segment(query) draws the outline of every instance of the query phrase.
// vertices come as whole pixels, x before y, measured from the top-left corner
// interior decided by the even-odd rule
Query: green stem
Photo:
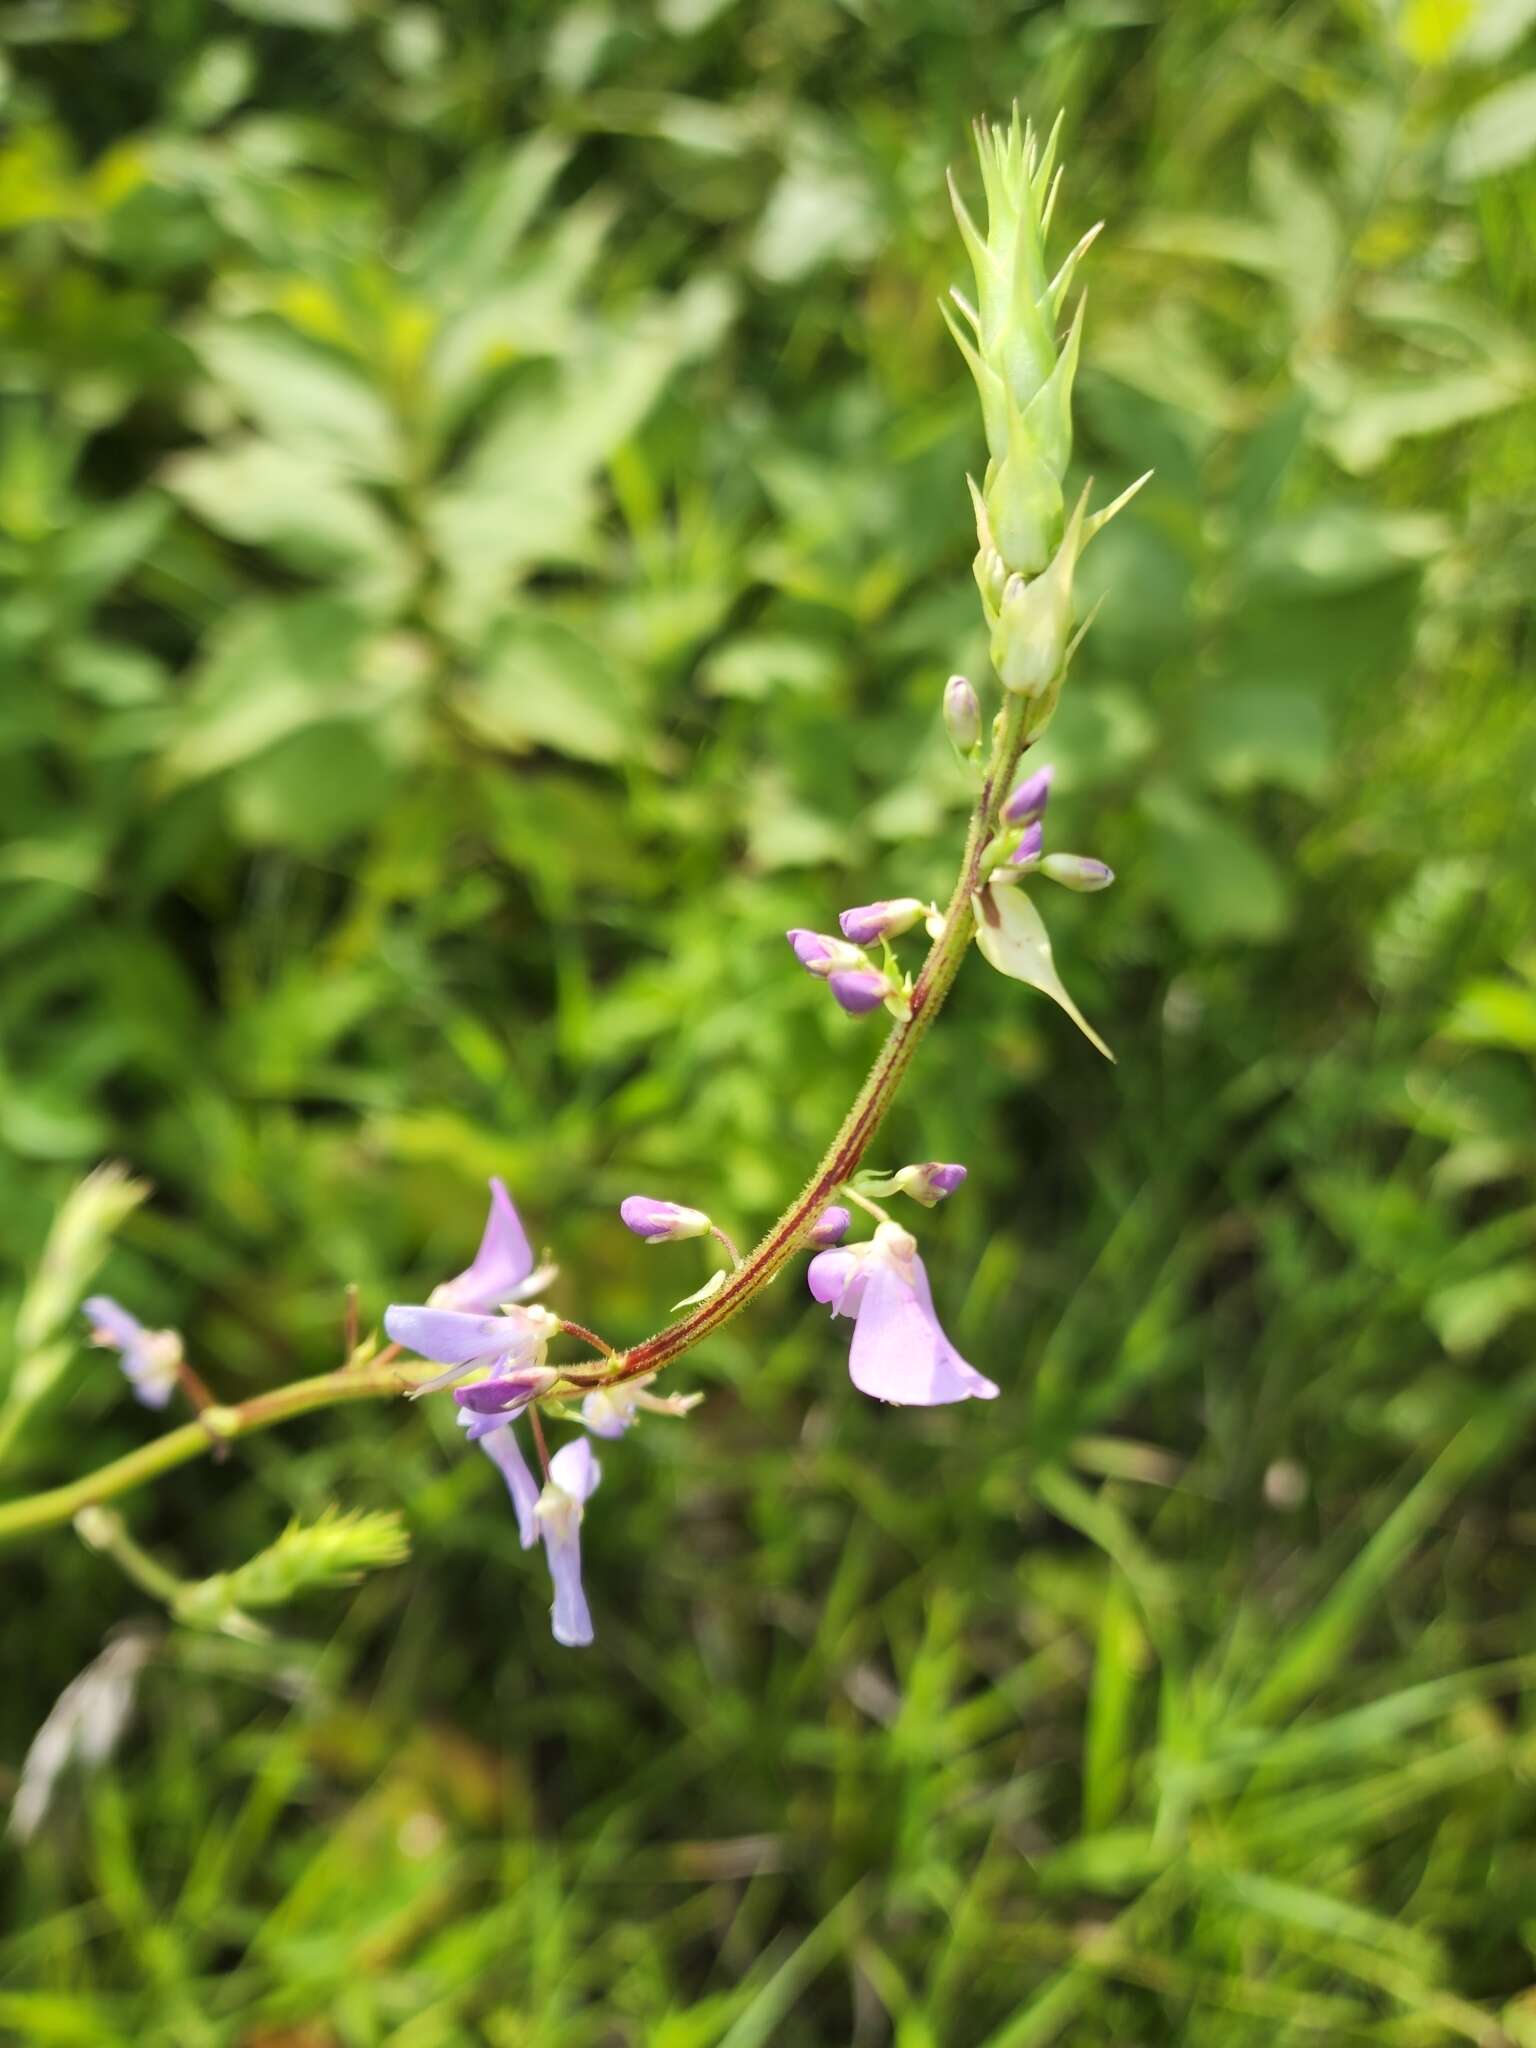
[[[610,1354],[612,1369],[599,1381],[580,1376],[583,1392],[595,1384],[614,1385],[658,1372],[737,1315],[798,1250],[808,1224],[856,1169],[958,973],[975,928],[971,898],[980,883],[982,854],[997,828],[999,810],[1024,747],[1025,699],[1009,696],[999,721],[983,786],[972,814],[959,873],[940,930],[914,983],[906,1016],[896,1020],[842,1124],[801,1193],[715,1295],[683,1319],[624,1352]],[[211,1407],[192,1421],[68,1484],[0,1505],[0,1543],[61,1523],[223,1445],[311,1411],[347,1402],[396,1396],[436,1369],[377,1362],[370,1366],[349,1366],[257,1396],[239,1405]],[[602,1342],[578,1325],[566,1325],[572,1334],[605,1351]]]

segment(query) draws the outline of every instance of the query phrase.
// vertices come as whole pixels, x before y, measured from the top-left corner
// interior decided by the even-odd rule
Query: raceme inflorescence
[[[1085,626],[1073,594],[1080,553],[1139,485],[1096,513],[1065,490],[1084,305],[1068,306],[1076,270],[1098,231],[1087,233],[1052,273],[1044,253],[1059,189],[1055,131],[1043,143],[1016,112],[1007,126],[977,126],[986,227],[953,197],[975,284],[943,309],[980,394],[988,459],[970,488],[978,539],[974,567],[996,684],[951,676],[936,709],[977,793],[948,902],[899,895],[843,909],[833,931],[797,926],[786,935],[795,960],[852,1019],[885,1012],[890,1024],[855,1099],[807,1184],[746,1255],[702,1208],[640,1192],[621,1203],[621,1222],[650,1246],[711,1239],[716,1267],[656,1334],[624,1350],[544,1303],[559,1269],[539,1260],[509,1192],[495,1179],[484,1234],[472,1261],[420,1303],[389,1306],[382,1321],[387,1344],[354,1335],[344,1367],[226,1408],[212,1401],[173,1331],[149,1330],[110,1297],[90,1296],[84,1310],[93,1340],[116,1350],[136,1398],[160,1408],[181,1391],[197,1417],[86,1478],[0,1507],[0,1538],[70,1519],[183,1618],[250,1631],[242,1607],[324,1570],[332,1584],[350,1568],[345,1543],[368,1522],[329,1521],[322,1540],[295,1529],[248,1567],[190,1587],[140,1552],[102,1503],[195,1456],[312,1409],[362,1397],[441,1396],[505,1481],[523,1547],[543,1546],[552,1585],[552,1631],[561,1644],[589,1644],[594,1629],[581,1578],[581,1527],[603,1472],[592,1443],[616,1444],[644,1417],[685,1417],[701,1397],[655,1392],[658,1376],[752,1301],[794,1257],[805,1255],[809,1294],[851,1325],[848,1372],[860,1393],[887,1404],[929,1406],[999,1396],[999,1387],[960,1356],[941,1327],[916,1236],[884,1206],[898,1199],[929,1209],[954,1196],[967,1176],[962,1164],[926,1160],[881,1173],[861,1162],[972,944],[991,967],[1047,995],[1109,1056],[1061,981],[1034,888],[1039,880],[1090,893],[1114,880],[1101,860],[1047,847],[1052,767],[1019,768],[1048,726]],[[389,1531],[368,1527],[369,1559],[391,1554]],[[588,1354],[576,1363],[549,1355],[574,1341]],[[551,1450],[545,1426],[575,1428]]]

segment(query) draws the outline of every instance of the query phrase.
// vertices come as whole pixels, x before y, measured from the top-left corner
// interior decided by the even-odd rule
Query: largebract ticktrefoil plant
[[[959,1354],[942,1327],[915,1234],[884,1205],[900,1199],[930,1212],[958,1194],[967,1176],[962,1162],[922,1160],[879,1170],[862,1163],[897,1089],[974,943],[986,963],[1050,996],[1106,1056],[1107,1048],[1063,986],[1034,890],[1040,880],[1090,894],[1114,880],[1098,858],[1047,847],[1052,769],[1020,766],[1051,720],[1082,632],[1074,579],[1083,550],[1132,493],[1092,512],[1087,489],[1069,499],[1073,385],[1083,336],[1083,302],[1072,289],[1095,228],[1052,270],[1046,251],[1058,193],[1057,128],[1043,144],[1016,110],[1006,126],[977,126],[986,226],[953,197],[974,280],[944,311],[980,394],[987,460],[969,488],[977,531],[975,569],[995,682],[950,676],[936,708],[977,789],[957,872],[945,903],[896,890],[841,910],[831,931],[798,925],[786,935],[796,961],[854,1021],[885,1011],[889,1027],[851,1106],[800,1193],[745,1255],[710,1212],[669,1192],[630,1194],[619,1208],[622,1224],[657,1249],[698,1239],[713,1268],[654,1335],[623,1348],[542,1298],[563,1282],[557,1266],[539,1256],[505,1184],[493,1179],[484,1236],[465,1269],[383,1314],[384,1347],[354,1331],[344,1367],[229,1407],[216,1402],[170,1330],[148,1330],[130,1310],[99,1294],[84,1304],[90,1334],[116,1350],[138,1398],[162,1406],[180,1391],[198,1412],[178,1430],[87,1477],[0,1507],[0,1538],[75,1518],[82,1534],[185,1620],[247,1634],[257,1627],[247,1609],[398,1556],[396,1535],[364,1516],[293,1529],[247,1567],[187,1583],[138,1548],[103,1503],[178,1463],[308,1410],[368,1396],[440,1394],[505,1483],[524,1549],[542,1546],[550,1570],[552,1633],[562,1645],[590,1644],[595,1630],[582,1580],[581,1529],[602,1475],[592,1440],[618,1443],[645,1418],[687,1416],[700,1396],[653,1391],[658,1376],[743,1309],[797,1256],[806,1255],[809,1293],[850,1325],[849,1376],[862,1395],[899,1407],[997,1399],[1001,1387]],[[108,1232],[70,1223],[83,1293]],[[44,1255],[50,1301],[59,1295],[64,1251]],[[117,1183],[103,1179],[91,1201],[108,1202]],[[551,1355],[573,1342],[585,1356]]]

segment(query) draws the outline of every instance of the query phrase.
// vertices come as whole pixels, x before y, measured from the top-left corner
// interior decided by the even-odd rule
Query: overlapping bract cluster
[[[992,660],[1005,689],[1032,701],[1028,737],[1038,736],[1051,715],[1074,643],[1073,577],[1081,549],[1131,495],[1090,517],[1085,492],[1068,516],[1063,486],[1072,451],[1072,392],[1080,348],[1084,302],[1080,297],[1065,336],[1058,340],[1059,323],[1078,265],[1100,230],[1089,229],[1054,273],[1047,272],[1045,246],[1061,178],[1054,165],[1060,122],[1043,145],[1015,109],[1006,130],[981,121],[975,134],[988,211],[986,232],[979,229],[950,179],[954,208],[975,276],[975,301],[956,289],[944,314],[976,381],[989,448],[982,485],[971,481],[978,535],[975,574],[991,639]]]

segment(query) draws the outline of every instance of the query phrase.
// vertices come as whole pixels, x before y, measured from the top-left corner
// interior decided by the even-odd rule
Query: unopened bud
[[[947,681],[943,701],[943,713],[945,725],[952,743],[961,754],[971,754],[979,744],[981,729],[981,710],[976,691],[968,679],[961,675],[953,675]]]
[[[1078,893],[1092,893],[1109,887],[1115,879],[1113,871],[1103,862],[1093,858],[1066,853],[1054,853],[1044,857],[1040,864],[1041,873],[1061,885]]]
[[[967,1179],[967,1167],[957,1163],[926,1162],[905,1166],[892,1177],[892,1187],[927,1207],[932,1207],[955,1191]]]
[[[830,1248],[841,1244],[851,1225],[851,1211],[840,1205],[831,1205],[822,1211],[806,1232],[806,1242],[820,1248]]]
[[[824,978],[836,971],[857,969],[867,964],[860,949],[840,939],[801,928],[794,928],[785,934],[800,964],[811,974]]]
[[[711,1220],[704,1212],[667,1201],[641,1196],[629,1196],[620,1205],[620,1218],[633,1233],[652,1242],[671,1241],[702,1236],[712,1230]]]
[[[863,1015],[879,1007],[893,991],[886,974],[867,968],[832,972],[827,978],[829,987],[836,1001],[849,1015]]]
[[[1000,815],[1004,823],[1016,826],[1029,826],[1044,816],[1055,772],[1053,766],[1047,764],[1017,785],[1004,804]]]
[[[931,906],[911,897],[882,901],[850,909],[840,914],[839,923],[846,940],[861,946],[906,933],[925,917]]]

